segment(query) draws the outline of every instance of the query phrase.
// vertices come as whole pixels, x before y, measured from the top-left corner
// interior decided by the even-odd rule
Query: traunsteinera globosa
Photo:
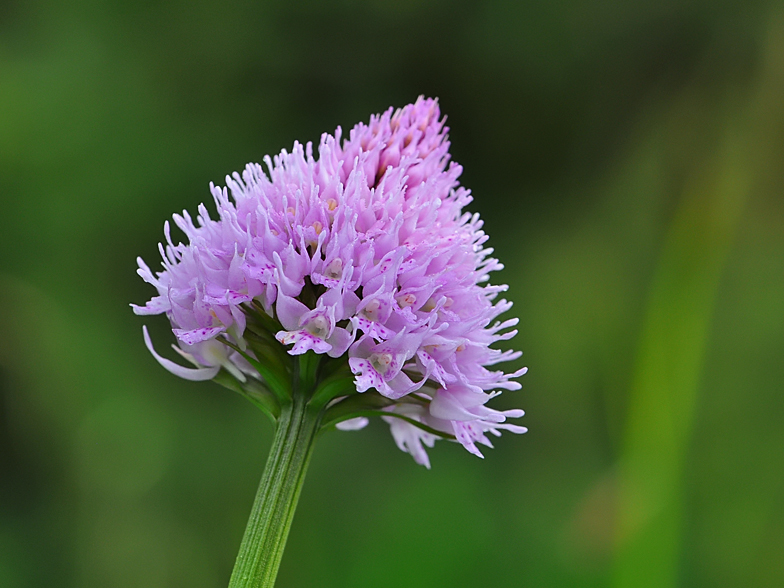
[[[489,284],[489,273],[502,267],[491,255],[479,215],[463,210],[473,198],[457,181],[462,168],[450,160],[447,131],[436,100],[420,98],[415,103],[359,124],[341,142],[341,129],[322,135],[316,160],[311,142],[263,159],[268,172],[256,163],[226,178],[227,187],[210,186],[217,211],[217,220],[200,204],[195,223],[187,212],[172,217],[189,242],[174,244],[168,222],[164,225],[166,244],[159,245],[164,269],[154,274],[140,258],[138,274],[159,292],[143,306],[132,305],[137,315],[167,314],[177,341],[176,351],[193,367],[187,367],[158,355],[144,327],[144,342],[157,361],[173,374],[189,380],[214,380],[248,398],[276,422],[276,435],[231,581],[231,586],[272,586],[316,434],[326,428],[361,429],[373,415],[387,421],[396,444],[418,463],[430,467],[427,450],[439,438],[454,440],[481,458],[477,444],[492,447],[488,435],[500,436],[502,430],[523,434],[526,429],[507,420],[523,416],[523,410],[494,410],[486,404],[502,390],[516,390],[525,368],[508,374],[491,366],[518,358],[521,353],[491,348],[495,342],[512,338],[517,319],[495,321],[512,303],[495,299],[507,286]]]

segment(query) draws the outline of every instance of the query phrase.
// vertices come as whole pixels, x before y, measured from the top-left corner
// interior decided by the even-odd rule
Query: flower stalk
[[[297,390],[295,385],[295,392],[290,402],[283,406],[277,424],[274,439],[259,486],[229,584],[229,588],[268,588],[274,585],[287,538],[321,421],[324,406],[309,402],[309,390]],[[295,384],[306,384],[295,372]]]
[[[404,415],[382,411],[391,401],[371,391],[361,395],[354,393],[351,378],[346,375],[342,361],[307,352],[296,358],[283,354],[281,363],[262,366],[266,373],[277,373],[280,377],[275,388],[268,380],[264,385],[248,380],[241,382],[223,370],[214,378],[216,382],[239,393],[258,407],[276,423],[275,435],[249,518],[229,584],[229,588],[271,588],[275,581],[315,441],[321,431],[339,427],[347,420],[370,416],[386,415],[401,419],[438,437],[446,435]],[[263,356],[258,341],[251,339],[249,348],[255,356]],[[259,362],[246,354],[254,366]],[[251,313],[248,320],[257,320]],[[230,342],[224,341],[229,347],[235,348]]]

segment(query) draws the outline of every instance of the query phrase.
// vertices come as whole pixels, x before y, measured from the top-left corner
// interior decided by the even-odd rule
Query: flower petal
[[[155,315],[163,313],[170,309],[170,304],[168,298],[161,296],[157,296],[150,299],[144,306],[139,306],[131,303],[131,307],[136,315]]]
[[[279,331],[276,335],[276,339],[284,345],[295,344],[288,352],[291,355],[301,355],[312,349],[318,354],[322,354],[328,352],[332,349],[331,345],[322,339],[302,330],[296,331]]]
[[[184,379],[195,381],[211,380],[220,371],[220,366],[192,369],[180,365],[159,355],[154,349],[149,335],[146,326],[143,326],[143,333],[145,344],[150,352],[160,365],[173,374]]]
[[[342,356],[353,342],[354,338],[347,330],[336,326],[332,335],[326,340],[333,348],[328,352],[328,356],[336,358]]]
[[[187,345],[194,345],[197,343],[213,339],[217,334],[226,330],[225,326],[219,327],[204,328],[189,330],[177,329],[173,329],[173,332],[178,339]]]
[[[383,379],[373,367],[368,360],[354,357],[349,359],[349,365],[352,372],[355,376],[355,384],[358,392],[364,392],[370,388],[379,388],[384,387]]]
[[[300,319],[311,310],[306,305],[295,299],[280,292],[276,304],[276,311],[277,317],[284,329],[288,331],[292,331],[297,330],[300,326]]]
[[[359,430],[365,427],[369,423],[369,419],[365,417],[357,417],[355,418],[349,419],[336,424],[335,427],[340,430],[347,431]]]

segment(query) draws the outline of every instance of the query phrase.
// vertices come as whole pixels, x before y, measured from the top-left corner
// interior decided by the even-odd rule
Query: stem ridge
[[[304,395],[295,393],[291,401],[282,408],[269,456],[259,486],[229,584],[229,588],[271,588],[274,584],[312,451],[315,438],[320,426],[322,410],[309,404]]]

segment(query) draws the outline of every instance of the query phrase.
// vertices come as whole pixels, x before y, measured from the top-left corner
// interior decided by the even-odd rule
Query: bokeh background
[[[756,0],[481,2],[346,0],[335,2],[4,0],[0,10],[0,587],[225,587],[271,439],[271,425],[249,403],[214,384],[181,382],[158,366],[142,345],[141,324],[148,323],[161,350],[172,338],[163,317],[135,317],[127,303],[143,303],[153,291],[134,274],[137,254],[155,263],[164,220],[209,198],[208,183],[280,149],[425,95],[438,96],[451,127],[452,151],[505,269],[495,280],[508,283],[521,324],[515,346],[525,351],[524,389],[498,399],[498,406],[526,408],[527,436],[504,436],[482,462],[449,442],[437,444],[429,472],[396,449],[385,425],[325,437],[316,449],[279,577],[279,587],[719,587],[784,586],[784,3]]]

